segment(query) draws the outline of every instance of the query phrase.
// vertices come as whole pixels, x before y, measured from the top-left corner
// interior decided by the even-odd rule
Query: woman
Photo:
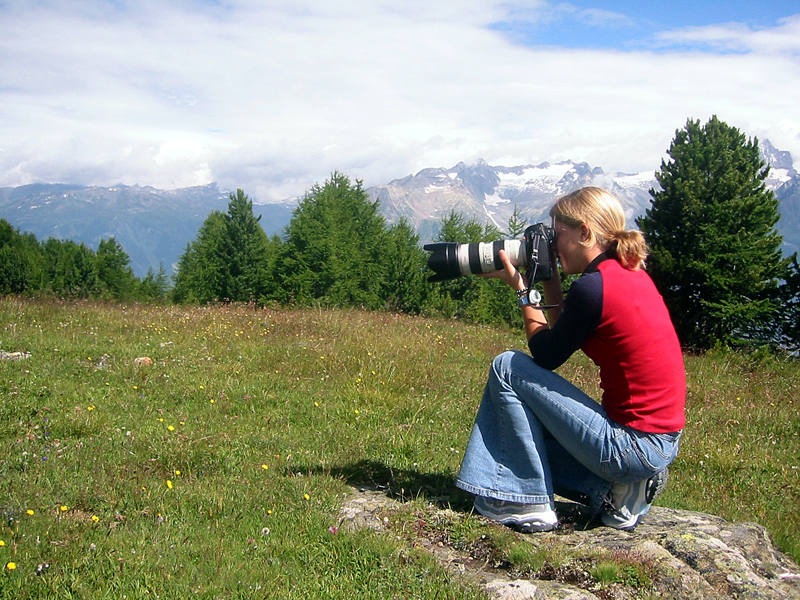
[[[643,267],[647,249],[640,231],[626,230],[623,210],[618,200],[600,188],[583,188],[559,199],[550,211],[556,235],[555,250],[565,274],[580,274],[563,299],[559,274],[543,284],[545,304],[552,305],[547,322],[544,309],[530,302],[523,277],[501,250],[504,269],[488,275],[500,278],[518,292],[531,357],[521,352],[507,352],[495,357],[457,481],[457,486],[476,495],[475,509],[483,515],[526,531],[549,531],[558,525],[553,493],[588,504],[607,526],[623,529],[633,528],[665,484],[668,466],[675,458],[684,424],[685,374],[680,346],[664,302]],[[600,404],[553,371],[580,348],[599,366],[602,400]]]

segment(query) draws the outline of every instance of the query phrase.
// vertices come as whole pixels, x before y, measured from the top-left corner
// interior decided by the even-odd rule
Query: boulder
[[[788,557],[776,549],[767,529],[755,523],[732,523],[714,515],[654,506],[633,531],[621,531],[599,525],[578,504],[557,501],[557,509],[563,524],[554,532],[529,534],[517,533],[477,515],[432,505],[413,513],[420,526],[409,528],[414,532],[407,542],[430,553],[448,570],[482,587],[489,597],[499,600],[543,599],[610,600],[656,597],[678,600],[767,599],[783,600],[800,599],[800,568]],[[477,519],[543,551],[557,547],[561,557],[557,564],[545,563],[533,573],[519,574],[510,563],[492,555],[489,542],[453,543],[446,533],[466,518]],[[408,509],[381,490],[355,488],[341,508],[339,528],[346,531],[366,528],[397,536],[394,521],[408,521]],[[640,566],[648,575],[644,581],[599,581],[588,564],[587,555],[614,557],[623,564]]]

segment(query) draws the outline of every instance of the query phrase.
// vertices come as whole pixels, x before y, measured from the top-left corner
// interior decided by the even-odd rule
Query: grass
[[[177,307],[24,300],[0,298],[0,349],[31,352],[30,359],[0,361],[0,562],[0,598],[222,598],[482,598],[481,593],[449,575],[424,553],[410,551],[402,539],[371,532],[336,531],[338,512],[350,484],[366,481],[388,486],[397,497],[431,499],[465,512],[470,500],[452,485],[471,427],[491,357],[509,347],[523,347],[522,333],[449,321],[351,310],[256,309],[245,306]],[[722,352],[686,357],[689,387],[687,432],[668,487],[658,503],[766,525],[781,549],[800,561],[800,376],[795,362]],[[594,575],[612,582],[645,577],[622,560],[599,561]],[[564,369],[574,381],[596,395],[595,369],[584,356],[575,356]],[[534,570],[545,560],[510,540],[502,556]],[[467,540],[481,525],[467,515],[455,535]],[[151,357],[153,365],[136,365],[136,357]]]

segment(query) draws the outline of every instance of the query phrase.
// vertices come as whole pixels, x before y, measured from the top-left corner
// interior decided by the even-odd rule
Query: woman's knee
[[[519,350],[510,350],[497,355],[493,360],[490,372],[490,376],[503,381],[509,381],[511,374],[521,379],[532,380],[537,380],[537,371],[540,369],[529,355]]]

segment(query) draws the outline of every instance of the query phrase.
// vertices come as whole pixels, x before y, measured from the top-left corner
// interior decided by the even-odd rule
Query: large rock
[[[483,587],[490,597],[505,600],[540,599],[604,600],[655,597],[678,600],[755,599],[800,599],[800,568],[776,549],[768,533],[762,526],[752,523],[732,523],[713,515],[654,506],[634,531],[626,532],[596,525],[575,503],[558,503],[558,510],[565,524],[553,533],[515,534],[521,540],[543,550],[557,545],[568,558],[557,566],[546,564],[531,576],[520,577],[507,562],[491,559],[479,542],[466,547],[450,542],[445,532],[466,518],[485,520],[481,517],[430,505],[415,514],[420,523],[411,541],[436,557],[445,568]],[[341,508],[340,527],[345,530],[367,529],[396,532],[392,521],[409,520],[402,503],[377,490],[359,489],[354,492]],[[595,555],[607,555],[643,565],[651,576],[643,590],[641,582],[602,584],[584,567],[587,548]],[[502,526],[486,522],[491,528]],[[569,554],[577,558],[570,563]]]

